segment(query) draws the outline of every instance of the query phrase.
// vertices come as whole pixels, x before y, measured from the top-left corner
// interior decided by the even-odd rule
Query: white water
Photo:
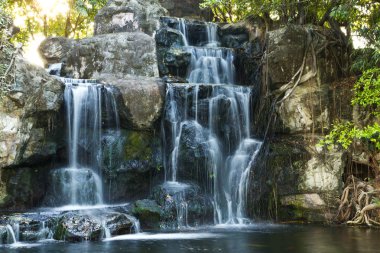
[[[204,233],[198,232],[200,233],[162,233],[158,234],[142,233],[126,235],[118,236],[111,238],[103,240],[106,241],[110,241],[129,240],[192,240],[208,238],[220,238],[224,236],[222,235],[211,233]]]
[[[98,84],[93,80],[69,79],[62,79],[66,85],[64,95],[66,108],[68,153],[69,166],[66,168],[57,169],[51,172],[51,196],[48,204],[54,206],[98,206],[103,204],[103,188],[101,168],[105,162],[107,166],[112,166],[115,161],[108,157],[108,161],[103,161],[103,151],[102,142],[103,132],[102,128],[105,124],[108,129],[113,129],[111,134],[118,138],[120,133],[119,120],[115,98],[110,87]]]
[[[163,136],[170,136],[171,143],[166,143],[165,150],[169,151],[169,157],[165,164],[166,179],[175,182],[181,182],[180,172],[183,166],[181,162],[183,136],[184,128],[194,130],[195,136],[191,137],[199,145],[205,147],[208,159],[204,163],[206,168],[198,168],[207,172],[205,178],[197,178],[198,182],[214,198],[214,220],[216,224],[243,224],[247,223],[246,211],[247,192],[251,168],[260,149],[261,142],[251,138],[250,113],[251,88],[233,85],[235,80],[234,53],[232,49],[218,47],[217,25],[210,23],[206,23],[208,41],[204,43],[205,47],[185,46],[186,50],[192,54],[187,80],[191,84],[169,84],[167,88],[166,100],[165,119],[170,122],[170,127]],[[177,223],[182,225],[187,213],[188,204],[185,198],[179,201],[182,205],[177,206]],[[188,38],[186,22],[180,20],[179,30],[183,33],[184,38]],[[185,45],[190,45],[187,40]]]

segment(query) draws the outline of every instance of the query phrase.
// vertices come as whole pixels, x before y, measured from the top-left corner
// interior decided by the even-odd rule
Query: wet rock
[[[178,172],[178,177],[182,180],[194,180],[198,182],[203,179],[211,178],[210,172],[208,170],[208,161],[212,161],[212,156],[209,151],[210,149],[208,145],[207,137],[204,132],[205,130],[204,128],[194,121],[185,122],[182,126],[182,132],[179,143],[179,153],[178,168],[180,168]]]
[[[162,215],[162,210],[160,206],[158,205],[156,201],[147,199],[143,199],[145,200],[139,200],[134,203],[131,210],[132,214],[138,218],[141,224],[143,230],[144,229],[157,229],[159,228]]]
[[[111,235],[119,235],[133,233],[133,224],[127,214],[104,210],[93,210],[95,211],[83,212],[70,212],[62,215],[59,219],[53,237],[57,240],[63,240],[71,242],[76,242],[88,240],[93,241],[98,241],[105,237],[105,228],[107,228]]]
[[[130,217],[128,215],[120,213],[110,213],[112,214],[107,214],[105,217],[105,225],[109,231],[112,236],[122,235],[127,234],[133,233],[134,232],[133,228],[133,224]]]
[[[147,131],[125,131],[122,138],[125,138],[121,152],[122,158],[106,164],[103,168],[103,177],[106,182],[105,187],[107,191],[105,195],[107,202],[116,203],[120,203],[127,200],[129,201],[134,200],[141,199],[149,195],[154,180],[159,179],[163,171],[161,145],[161,140],[159,134]],[[107,165],[112,163],[112,166]]]
[[[186,27],[187,38],[189,45],[196,46],[203,46],[207,44],[208,40],[208,23],[202,21],[185,19],[183,22],[185,23]],[[158,32],[159,33],[162,29],[170,31],[170,29],[179,30],[180,24],[179,19],[171,17],[162,17],[160,18],[161,28]],[[216,27],[218,35],[220,33],[220,29],[219,26]]]
[[[8,232],[7,231],[7,227],[4,225],[0,225],[0,246],[1,244],[5,244],[9,243],[7,241],[8,235],[7,237]]]
[[[151,36],[158,28],[158,23],[159,17],[164,16],[168,14],[167,10],[161,6],[158,0],[110,0],[104,8],[99,11],[95,18],[95,35],[112,33],[123,32],[130,32],[141,31]]]
[[[73,49],[69,51],[65,70],[69,76],[76,78],[99,79],[103,76],[111,75],[121,78],[128,76],[132,76],[153,77],[158,76],[156,53],[156,48],[154,39],[146,34],[139,32],[125,32],[121,33],[99,35],[78,41]]]
[[[59,219],[58,224],[55,230],[53,237],[56,240],[64,240],[70,242],[78,242],[87,240],[94,241],[99,241],[102,237],[103,230],[102,226],[101,221],[92,216],[84,214],[68,213]]]
[[[189,184],[174,182],[167,182],[154,188],[151,197],[153,199],[162,207],[163,213],[163,222],[166,227],[177,228],[183,226],[195,226],[201,224],[208,224],[212,223],[213,215],[213,205],[210,197],[202,193],[201,187],[194,184]]]
[[[157,33],[155,37],[157,45],[162,47],[166,47],[169,48],[173,46],[177,47],[184,46],[184,39],[182,34],[178,30],[170,28],[161,28]]]
[[[268,145],[268,150],[262,158],[264,162],[259,160],[251,186],[251,197],[256,203],[256,207],[266,201],[274,201],[270,199],[278,197],[279,204],[278,207],[279,214],[278,219],[284,221],[294,220],[312,222],[326,222],[332,220],[338,204],[338,200],[343,188],[343,174],[348,162],[347,156],[344,152],[333,151],[326,153],[316,146],[317,140],[313,140],[305,136],[292,136],[284,136],[273,139]],[[276,191],[275,196],[267,193]]]

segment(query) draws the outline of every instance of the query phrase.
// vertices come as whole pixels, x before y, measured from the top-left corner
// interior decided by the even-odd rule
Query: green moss
[[[153,154],[152,147],[152,143],[153,137],[151,133],[147,132],[130,131],[127,135],[127,139],[125,147],[125,156],[126,160],[150,160]]]
[[[53,238],[56,240],[64,240],[66,235],[67,229],[63,226],[62,222],[59,222],[59,223],[54,233]]]

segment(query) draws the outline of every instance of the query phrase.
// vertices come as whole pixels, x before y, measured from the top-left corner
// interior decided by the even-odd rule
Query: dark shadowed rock
[[[158,205],[156,201],[147,199],[143,199],[145,200],[139,200],[134,203],[132,209],[132,214],[138,218],[140,222],[143,229],[159,229],[162,213],[161,207]]]

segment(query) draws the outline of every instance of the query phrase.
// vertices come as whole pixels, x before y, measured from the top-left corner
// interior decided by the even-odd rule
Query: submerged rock
[[[141,31],[151,36],[157,30],[159,25],[158,23],[159,17],[167,15],[167,10],[161,6],[158,0],[112,0],[107,3],[105,7],[99,11],[95,18],[95,35],[112,33],[123,32],[130,32]]]

